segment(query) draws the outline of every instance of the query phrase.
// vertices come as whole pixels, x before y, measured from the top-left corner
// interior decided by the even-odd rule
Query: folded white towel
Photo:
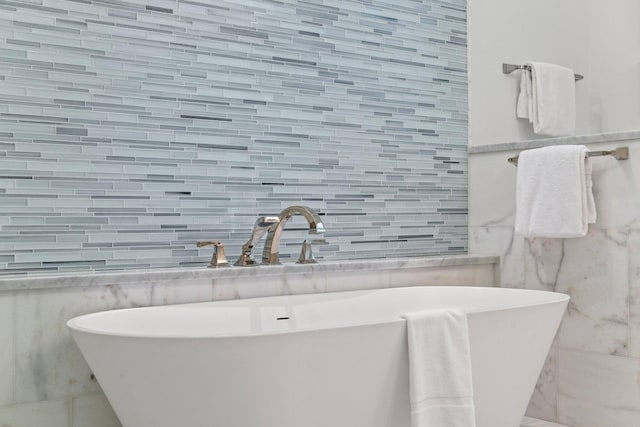
[[[475,427],[475,415],[467,317],[463,311],[451,309],[452,310],[434,310],[412,313],[408,313],[404,316],[407,320],[410,381],[410,395],[412,427]]]
[[[533,125],[534,133],[553,136],[566,135],[571,135],[575,133],[576,119],[575,76],[573,70],[558,65],[536,62],[528,62],[529,68],[522,70],[516,113],[518,118],[527,118]]]
[[[552,136],[571,135],[575,134],[576,118],[575,77],[573,70],[558,65],[536,62],[528,62],[531,67],[532,85],[533,124],[535,133]]]
[[[588,224],[596,221],[595,205],[591,187],[591,160],[587,155],[588,150],[585,146],[571,145],[562,145],[523,151],[519,154],[518,161],[516,189],[516,210],[515,231],[527,237],[540,237],[565,238],[585,236],[588,230]]]
[[[532,115],[531,108],[532,108],[531,97],[531,70],[524,68],[521,73],[520,90],[518,97],[517,104],[517,118],[525,118],[529,119]]]
[[[532,73],[530,67],[525,70],[526,82],[526,89],[529,102],[528,107],[528,114],[529,122],[533,124],[533,115],[534,115],[533,111],[534,107],[533,100],[533,92]]]
[[[587,219],[587,224],[595,223],[597,219],[597,215],[595,201],[593,193],[593,187],[592,172],[593,170],[591,158],[587,157],[585,159],[585,188],[587,199],[586,213]]]

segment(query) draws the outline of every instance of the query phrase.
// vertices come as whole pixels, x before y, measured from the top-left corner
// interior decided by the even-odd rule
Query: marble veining
[[[52,288],[82,286],[99,286],[137,282],[170,282],[199,279],[238,279],[244,283],[250,278],[259,278],[263,283],[266,277],[286,275],[294,277],[307,274],[320,273],[338,273],[362,271],[372,271],[393,269],[397,270],[430,267],[450,267],[496,263],[500,260],[494,256],[469,256],[461,255],[455,256],[411,258],[328,262],[306,265],[290,264],[273,266],[239,267],[211,269],[206,267],[194,268],[181,268],[162,270],[155,269],[129,272],[84,274],[5,277],[0,278],[0,291]]]
[[[637,426],[640,418],[640,385],[638,381],[640,374],[640,360],[626,357],[613,356],[573,350],[559,350],[559,417],[558,421],[578,427],[599,427],[603,426],[620,427],[626,427]]]
[[[637,381],[640,365],[640,198],[640,143],[640,132],[633,131],[581,138],[558,138],[471,149],[478,155],[470,156],[470,215],[469,242],[471,254],[500,254],[501,286],[553,290],[571,295],[571,301],[533,395],[527,412],[530,416],[555,421],[576,427],[626,427],[640,425],[640,389]],[[557,143],[602,143],[591,149],[606,150],[622,145],[629,146],[630,158],[626,162],[603,156],[593,163],[593,187],[598,219],[585,237],[572,239],[526,239],[514,233],[515,185],[517,169],[505,161],[509,154],[500,151],[532,148],[536,144],[552,144]]]
[[[640,358],[640,229],[630,230],[629,237],[629,281],[630,285],[629,306],[629,335],[630,339],[629,348],[629,356],[637,358]]]
[[[558,380],[557,366],[558,352],[556,345],[555,343],[550,351],[532,395],[527,412],[529,416],[547,420],[557,418]]]

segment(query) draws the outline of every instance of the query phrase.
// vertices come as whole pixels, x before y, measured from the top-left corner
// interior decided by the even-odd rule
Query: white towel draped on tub
[[[575,74],[571,69],[557,65],[538,62],[527,62],[530,68],[522,71],[519,95],[517,105],[517,118],[528,118],[533,127],[534,133],[551,136],[570,135],[575,134],[576,117]]]
[[[475,418],[467,317],[463,311],[451,309],[452,310],[433,310],[404,314],[407,320],[409,357],[411,413],[412,427],[475,427]]]
[[[522,151],[518,157],[516,188],[516,208],[515,231],[527,237],[569,238],[585,236],[588,230],[588,224],[596,221],[596,212],[592,189],[592,174],[591,159],[587,157],[588,149],[580,145],[562,145]]]

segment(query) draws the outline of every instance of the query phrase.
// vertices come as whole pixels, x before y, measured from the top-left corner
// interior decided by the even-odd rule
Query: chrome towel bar
[[[524,69],[530,70],[531,67],[528,65],[518,65],[502,63],[502,69],[504,74],[509,74],[517,70],[526,70]],[[575,74],[575,81],[578,81],[584,79],[584,76],[579,74]]]
[[[629,154],[628,147],[618,147],[617,149],[611,150],[595,151],[591,151],[587,153],[588,157],[605,156],[612,156],[618,160],[629,160]],[[516,166],[518,161],[518,156],[514,156],[507,159],[509,163],[510,163]]]

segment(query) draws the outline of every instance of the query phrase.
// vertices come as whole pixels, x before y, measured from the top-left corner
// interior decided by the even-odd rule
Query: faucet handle
[[[296,263],[299,264],[312,264],[317,263],[313,255],[311,243],[306,240],[304,240],[298,260]]]
[[[210,268],[225,267],[229,267],[230,265],[227,260],[224,253],[224,247],[221,241],[197,241],[197,247],[210,246],[210,245],[214,246],[214,252],[210,262],[208,266]]]
[[[251,257],[251,249],[247,250],[243,250],[240,256],[234,265],[237,266],[253,266],[257,265],[256,261]]]

